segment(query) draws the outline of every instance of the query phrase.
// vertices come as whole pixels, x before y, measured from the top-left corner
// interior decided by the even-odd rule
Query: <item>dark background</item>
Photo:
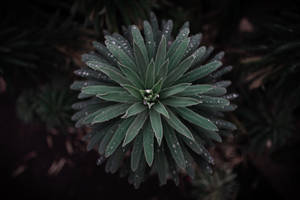
[[[95,151],[86,152],[86,143],[81,140],[89,129],[75,129],[70,119],[73,112],[71,106],[76,100],[76,93],[69,90],[69,86],[75,78],[72,72],[80,67],[84,66],[80,59],[81,54],[92,50],[91,41],[103,41],[103,31],[114,32],[121,32],[121,25],[141,24],[152,9],[160,19],[172,19],[174,23],[173,37],[184,21],[190,21],[191,33],[203,32],[203,45],[213,45],[216,51],[225,51],[223,62],[234,66],[234,70],[225,77],[233,81],[232,91],[241,94],[236,103],[239,107],[237,111],[226,116],[239,127],[234,136],[210,149],[220,166],[227,164],[237,176],[229,194],[217,199],[236,199],[240,200],[265,199],[298,199],[300,158],[299,121],[299,76],[300,8],[299,1],[287,1],[255,0],[251,1],[233,0],[213,1],[205,0],[161,0],[150,0],[142,1],[126,0],[98,1],[94,0],[44,1],[33,0],[21,1],[11,0],[1,4],[0,15],[0,147],[2,196],[44,199],[159,199],[206,199],[192,194],[198,188],[193,186],[193,182],[183,175],[178,188],[171,182],[164,186],[160,187],[156,176],[151,177],[137,190],[127,183],[127,178],[119,178],[118,174],[106,174],[103,166],[96,166],[98,155]],[[264,133],[265,137],[252,136],[253,131],[257,134]]]

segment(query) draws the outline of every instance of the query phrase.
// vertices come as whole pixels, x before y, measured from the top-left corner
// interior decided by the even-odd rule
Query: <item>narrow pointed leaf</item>
[[[137,71],[138,71],[140,76],[144,79],[145,78],[145,74],[147,66],[146,62],[140,49],[136,43],[134,41],[133,46],[134,52],[136,65],[137,67]]]
[[[154,56],[155,50],[155,45],[154,36],[151,25],[150,25],[148,21],[144,21],[144,32],[146,45],[148,53],[148,57],[151,58]]]
[[[104,136],[99,145],[98,149],[98,153],[102,155],[105,153],[105,150],[115,131],[117,127],[117,125],[113,125],[115,126],[110,127],[106,132]]]
[[[167,118],[169,118],[169,115],[167,110],[163,104],[159,101],[153,106],[153,109],[157,112],[161,114]]]
[[[89,86],[82,88],[82,92],[86,94],[103,95],[104,95],[111,92],[124,92],[124,89],[120,87],[114,86],[98,85],[92,85],[94,86]]]
[[[163,130],[162,126],[161,117],[159,113],[152,109],[151,109],[149,114],[150,116],[151,125],[158,143],[160,146],[163,136]]]
[[[136,116],[134,120],[131,124],[126,133],[126,135],[124,141],[122,145],[123,147],[125,146],[133,140],[138,134],[140,130],[143,126],[146,120],[148,115],[146,111],[144,111]]]
[[[192,55],[184,60],[171,72],[169,74],[167,78],[165,83],[167,86],[181,78],[186,71],[190,68],[192,63],[194,59],[194,58]]]
[[[102,72],[112,79],[114,81],[120,84],[127,84],[130,82],[122,75],[121,71],[112,66],[106,64],[93,61],[89,61],[85,63],[91,68],[95,70],[101,71]]]
[[[131,96],[128,92],[124,92],[125,91],[121,92],[113,92],[102,95],[96,95],[97,97],[106,101],[118,102],[125,103],[130,103],[140,101],[135,97]]]
[[[156,151],[155,158],[156,156],[155,165],[157,171],[160,183],[160,185],[163,185],[167,183],[167,168],[168,170],[167,162],[163,147],[159,148],[156,148]]]
[[[177,66],[182,59],[187,48],[188,44],[190,40],[189,38],[185,38],[178,46],[174,54],[170,56],[170,60],[169,65],[169,71],[172,71],[176,66],[177,68]]]
[[[162,87],[163,81],[162,79],[161,79],[157,81],[152,88],[153,92],[155,93],[159,93],[160,92]]]
[[[134,172],[138,169],[140,161],[142,156],[143,150],[143,135],[141,134],[139,134],[135,139],[133,146],[133,148],[131,154],[131,170]]]
[[[131,33],[132,33],[133,40],[137,45],[141,51],[144,58],[146,64],[148,64],[149,60],[147,50],[145,45],[144,40],[137,26],[133,25],[131,29]]]
[[[183,91],[179,93],[178,94],[178,95],[183,96],[196,96],[202,94],[206,94],[212,90],[213,90],[215,86],[207,84],[199,84],[197,85],[193,85],[188,87]]]
[[[157,72],[156,70],[156,77],[164,79],[167,77],[168,71],[169,59],[168,59],[162,64],[161,65],[158,70]]]
[[[136,66],[134,62],[130,56],[126,55],[128,54],[124,52],[120,45],[114,44],[114,41],[108,40],[106,38],[105,43],[109,51],[119,60],[117,61],[124,65],[133,70],[137,69],[136,68]]]
[[[180,115],[182,117],[188,121],[196,125],[208,130],[214,131],[218,131],[218,129],[216,125],[210,120],[198,114],[190,109],[186,108],[176,108],[176,110]]]
[[[138,99],[141,99],[142,97],[139,91],[139,89],[131,85],[125,84],[120,85],[130,93],[130,94]]]
[[[202,34],[197,34],[192,36],[191,37],[191,38],[187,48],[183,57],[187,57],[188,56],[197,49],[200,44],[202,38]]]
[[[188,27],[181,29],[175,40],[171,45],[167,53],[167,57],[169,57],[173,55],[181,42],[188,37],[188,36],[190,32],[190,31]]]
[[[135,103],[131,106],[130,106],[122,117],[123,118],[127,118],[140,113],[146,110],[147,108],[146,106],[139,102]]]
[[[183,84],[178,84],[168,88],[163,89],[161,93],[160,94],[160,98],[163,98],[161,99],[174,95],[183,91],[191,85],[190,83],[181,83]]]
[[[168,114],[169,112],[170,117],[169,119],[165,118],[165,119],[169,125],[173,128],[179,133],[188,138],[194,141],[194,138],[191,132],[180,120],[169,108],[168,110]]]
[[[117,117],[122,114],[127,110],[130,105],[128,104],[114,104],[116,105],[109,106],[99,110],[97,114],[94,118],[92,122],[92,124],[103,122],[107,121],[116,117]]]
[[[120,63],[118,64],[121,66],[120,69],[124,75],[128,78],[128,82],[129,81],[135,86],[139,88],[143,88],[143,83],[139,76],[135,71]]]
[[[222,64],[220,61],[214,61],[199,67],[189,72],[183,76],[180,80],[182,82],[192,82],[196,80],[204,77],[208,75],[212,72],[218,69]]]
[[[173,27],[173,22],[172,20],[168,20],[166,24],[165,24],[163,28],[162,33],[166,38],[167,41],[171,40],[170,39],[171,34]]]
[[[163,104],[174,107],[186,107],[199,104],[201,102],[198,99],[189,97],[181,97],[173,96],[171,97],[170,97],[161,101]]]
[[[143,141],[144,153],[146,161],[149,167],[151,167],[154,159],[154,133],[151,127],[150,121],[149,123],[148,121],[143,132]]]
[[[153,86],[155,79],[155,67],[154,62],[152,59],[151,62],[148,64],[146,72],[145,83],[146,88],[149,88]]]
[[[108,157],[114,153],[114,152],[118,147],[121,143],[125,136],[127,130],[132,122],[134,118],[129,118],[122,121],[124,122],[121,123],[116,131],[109,142],[106,148],[105,153],[105,157]]]
[[[106,128],[103,128],[99,130],[97,130],[90,140],[87,146],[87,151],[90,151],[91,150],[99,143],[106,133],[109,127],[104,127]]]
[[[186,167],[185,163],[185,159],[180,145],[177,138],[175,133],[172,128],[170,128],[166,126],[164,126],[164,136],[166,139],[167,144],[172,156],[176,163],[180,168],[185,169]]]
[[[160,66],[161,66],[166,59],[166,49],[167,47],[166,40],[165,36],[162,36],[161,40],[158,47],[155,60],[155,71],[159,71]]]

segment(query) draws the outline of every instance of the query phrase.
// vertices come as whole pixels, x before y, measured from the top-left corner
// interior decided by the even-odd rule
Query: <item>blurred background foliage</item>
[[[175,31],[186,21],[190,22],[192,34],[199,32],[203,33],[203,45],[214,45],[216,51],[222,50],[226,53],[223,62],[234,66],[233,71],[225,76],[232,81],[231,91],[240,94],[235,103],[239,106],[236,112],[226,117],[239,127],[234,138],[225,139],[224,143],[211,148],[217,158],[218,165],[213,176],[208,176],[200,172],[194,181],[181,178],[181,182],[188,182],[188,184],[180,184],[182,190],[187,191],[177,198],[195,199],[250,199],[245,193],[256,191],[261,187],[268,191],[263,185],[266,178],[271,183],[272,188],[279,189],[280,196],[288,197],[291,193],[281,188],[266,170],[268,165],[262,165],[259,157],[264,156],[263,160],[270,159],[271,166],[277,166],[278,162],[294,163],[300,161],[300,157],[296,155],[299,150],[299,135],[297,131],[299,127],[300,74],[300,2],[295,0],[287,1],[255,1],[227,0],[222,1],[212,0],[190,0],[186,1],[174,0],[58,0],[48,1],[34,0],[20,1],[12,0],[0,7],[0,97],[14,106],[19,119],[28,124],[37,123],[51,132],[46,132],[47,146],[53,148],[53,131],[65,135],[60,139],[66,141],[65,149],[70,154],[68,159],[72,160],[71,153],[74,151],[86,153],[80,148],[81,136],[88,132],[88,128],[77,130],[79,137],[71,137],[67,135],[74,133],[70,119],[73,112],[71,106],[76,100],[76,95],[68,89],[73,79],[73,71],[83,66],[80,55],[92,49],[91,42],[95,40],[102,41],[106,32],[122,32],[124,26],[134,24],[141,25],[144,19],[148,18],[150,11],[154,11],[160,19],[173,19]],[[226,169],[219,167],[225,162],[230,164]],[[168,199],[159,192],[157,198]],[[51,165],[65,166],[59,161]],[[283,171],[289,169],[284,166]],[[242,176],[252,176],[247,178]]]

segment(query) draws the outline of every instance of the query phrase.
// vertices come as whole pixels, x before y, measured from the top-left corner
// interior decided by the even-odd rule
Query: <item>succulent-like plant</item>
[[[204,146],[214,140],[220,142],[221,138],[218,133],[227,133],[221,130],[232,130],[236,127],[231,123],[219,118],[223,117],[222,111],[232,111],[237,106],[230,104],[229,100],[235,97],[235,93],[227,95],[226,87],[230,85],[230,81],[215,81],[218,77],[231,70],[231,66],[220,69],[222,64],[220,60],[223,56],[223,52],[211,57],[213,48],[200,46],[201,34],[197,34],[189,37],[189,23],[185,23],[180,30],[175,40],[172,40],[171,34],[173,23],[170,19],[163,24],[161,30],[154,14],[150,15],[151,22],[144,21],[144,38],[137,26],[130,26],[124,33],[125,37],[116,33],[105,36],[105,46],[97,42],[92,43],[97,51],[83,55],[83,59],[89,68],[78,69],[74,73],[88,80],[75,81],[70,88],[81,91],[78,97],[85,100],[73,105],[73,109],[81,109],[73,116],[73,120],[77,120],[76,126],[91,125],[92,129],[88,146],[89,151],[98,144],[98,150],[101,156],[98,161],[99,165],[107,158],[106,171],[114,173],[120,168],[121,175],[129,174],[129,181],[137,188],[149,172],[157,172],[161,184],[165,184],[168,178],[172,178],[178,185],[179,179],[178,174],[184,170],[189,176],[194,177],[194,161],[207,171],[212,172],[211,166],[215,162]]]

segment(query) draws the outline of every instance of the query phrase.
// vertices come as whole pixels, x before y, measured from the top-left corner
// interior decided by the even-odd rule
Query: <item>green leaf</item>
[[[166,49],[167,47],[166,40],[165,36],[162,36],[161,40],[158,47],[155,60],[155,71],[159,71],[160,66],[165,62],[166,58]]]
[[[138,169],[140,161],[142,156],[143,150],[143,136],[144,135],[140,134],[138,135],[137,135],[134,142],[133,147],[131,154],[131,170],[134,172]]]
[[[125,84],[120,85],[130,93],[130,94],[138,99],[142,99],[142,97],[140,93],[139,89],[131,85]]]
[[[143,126],[148,116],[148,113],[145,111],[137,115],[135,119],[130,126],[127,131],[126,134],[124,141],[122,145],[123,147],[125,146],[133,140],[138,134],[140,130]]]
[[[184,156],[186,160],[186,171],[189,176],[193,179],[194,179],[195,175],[195,167],[193,166],[194,160],[193,158],[187,150],[186,148],[182,148]]]
[[[192,55],[184,60],[172,71],[171,71],[166,79],[165,84],[166,85],[168,86],[169,85],[182,77],[185,72],[190,68],[192,63],[194,59],[194,58]]]
[[[187,27],[182,29],[181,29],[175,40],[171,45],[167,53],[167,57],[169,57],[173,55],[181,42],[188,37],[188,36],[190,32],[189,28]]]
[[[153,29],[154,38],[157,43],[159,40],[159,36],[160,34],[158,21],[154,13],[152,12],[150,12],[150,19],[151,25]]]
[[[156,77],[164,79],[167,77],[168,71],[169,59],[167,59],[159,68],[157,72],[156,70]]]
[[[106,133],[109,127],[107,127],[97,130],[90,140],[87,146],[87,151],[89,151],[93,149],[97,143],[99,143]]]
[[[144,180],[145,172],[146,165],[144,157],[141,157],[138,169],[134,172],[133,177],[134,175],[133,180],[133,184],[136,190],[137,189],[138,189],[140,185]]]
[[[134,51],[136,66],[137,64],[137,70],[142,78],[143,80],[145,77],[146,67],[147,65],[142,53],[140,49],[136,43],[134,41],[133,46]]]
[[[236,125],[228,121],[220,119],[212,119],[212,120],[217,126],[218,127],[223,129],[227,129],[233,131],[237,129]]]
[[[160,147],[162,148],[156,148],[156,153],[155,157],[156,157],[155,163],[155,167],[157,171],[160,183],[160,185],[163,185],[167,183],[167,172],[168,174],[167,163],[166,157],[165,155],[163,146]]]
[[[154,56],[155,50],[155,45],[154,36],[151,25],[150,25],[148,21],[144,21],[144,32],[146,45],[148,52],[148,57],[151,58]]]
[[[151,109],[149,114],[150,116],[151,125],[153,130],[155,134],[155,136],[159,145],[161,145],[161,143],[163,136],[163,131],[161,119],[160,114],[153,109]]]
[[[108,157],[114,153],[114,152],[118,147],[121,143],[125,136],[127,130],[132,122],[134,118],[128,118],[124,120],[123,120],[121,124],[120,124],[118,128],[112,137],[106,148],[105,153],[105,157]]]
[[[108,61],[115,63],[117,62],[116,58],[112,56],[112,55],[106,47],[102,44],[98,42],[94,41],[92,43],[95,48],[97,51],[99,53]]]
[[[153,106],[153,109],[157,112],[161,114],[167,118],[169,118],[169,116],[168,112],[163,104],[159,101]]]
[[[173,27],[173,22],[172,20],[168,20],[164,25],[162,32],[163,36],[165,36],[167,41],[171,40],[170,39],[171,34]]]
[[[105,150],[115,131],[117,127],[117,125],[113,125],[115,126],[110,127],[106,132],[104,136],[99,145],[98,149],[98,153],[102,155],[105,153]]]
[[[161,99],[174,95],[183,91],[191,85],[191,83],[180,83],[182,84],[178,84],[168,88],[163,89],[160,94],[160,97]]]
[[[150,122],[147,122],[147,123],[143,132],[143,143],[145,158],[147,163],[151,168],[154,158],[154,133],[151,127]]]
[[[171,71],[176,67],[177,67],[177,66],[183,57],[188,45],[190,40],[189,38],[185,38],[178,46],[174,54],[169,57],[169,64],[168,68],[170,72]]]
[[[109,39],[110,37],[111,36],[106,36],[106,38],[105,42],[106,46],[111,53],[115,56],[122,65],[124,65],[133,70],[136,70],[136,66],[134,62],[123,50],[120,45],[116,44],[114,41]]]
[[[224,98],[218,97],[213,97],[201,95],[200,97],[199,95],[199,100],[203,103],[199,104],[202,106],[211,105],[217,105],[226,106],[230,105],[230,101]]]
[[[194,53],[196,49],[196,47],[197,49],[200,44],[202,38],[202,34],[198,33],[200,34],[196,34],[192,36],[191,37],[190,41],[186,50],[183,57],[189,56],[193,51]]]
[[[145,87],[148,88],[152,87],[154,83],[155,79],[155,67],[153,59],[152,59],[150,63],[148,64],[146,72],[145,83]]]
[[[92,81],[88,80],[86,81],[75,81],[71,84],[70,89],[75,90],[81,90],[83,87],[95,85],[104,84],[98,81]]]
[[[97,97],[106,101],[118,102],[123,103],[131,103],[139,101],[136,97],[131,96],[129,93],[124,91],[125,92],[114,92],[108,93],[104,95],[96,95]]]
[[[120,68],[122,72],[128,79],[133,85],[139,88],[143,88],[143,82],[140,78],[138,74],[133,70],[125,66],[120,63],[119,62]]]
[[[214,131],[207,130],[197,127],[195,128],[198,130],[203,134],[205,134],[205,136],[211,139],[220,143],[222,142],[222,139],[219,134]]]
[[[182,137],[183,140],[186,145],[190,148],[196,153],[199,155],[201,155],[208,163],[213,164],[214,164],[214,160],[213,159],[210,155],[209,153],[203,145],[202,142],[201,138],[198,135],[194,134],[195,140],[196,141],[192,141],[184,137]]]
[[[162,103],[166,105],[168,105],[174,107],[186,107],[199,104],[201,102],[198,99],[189,97],[181,97],[173,96],[168,98],[160,101],[162,102]]]
[[[168,114],[169,112],[170,117],[169,119],[165,118],[164,118],[170,126],[176,130],[178,132],[184,136],[192,140],[193,142],[194,140],[194,138],[191,132],[180,120],[169,108],[168,110]]]
[[[214,89],[214,86],[213,85],[205,84],[200,84],[196,85],[193,85],[188,87],[183,91],[179,93],[178,94],[178,95],[183,96],[194,96],[202,94],[206,94],[210,91]]]
[[[144,41],[144,40],[137,26],[133,25],[131,28],[131,32],[132,34],[133,40],[137,45],[141,51],[144,58],[146,64],[148,64],[149,60],[146,47]]]
[[[167,126],[164,126],[164,135],[168,146],[172,156],[176,163],[180,168],[185,169],[186,167],[185,163],[185,159],[180,145],[177,138],[175,133],[172,128],[168,128]]]
[[[186,108],[175,108],[178,113],[179,113],[181,117],[194,124],[208,130],[214,131],[218,131],[218,129],[216,125],[210,120],[204,117],[203,117],[190,109]]]
[[[135,103],[131,106],[130,106],[122,117],[123,118],[127,118],[140,113],[146,110],[147,108],[146,106],[139,102]]]
[[[161,89],[163,84],[163,80],[161,79],[157,81],[152,88],[153,92],[157,94],[158,93],[159,93]]]
[[[205,54],[206,50],[206,48],[207,47],[203,46],[199,48],[192,54],[194,57],[195,58],[192,64],[192,69],[193,67],[198,65],[202,58]]]
[[[110,164],[109,165],[109,169],[108,167],[105,166],[106,170],[108,168],[108,172],[115,173],[116,173],[118,169],[119,169],[122,164],[123,158],[124,160],[125,155],[123,151],[122,147],[119,147],[115,152],[108,160],[106,165]]]
[[[97,115],[94,118],[92,122],[92,124],[104,122],[112,119],[116,117],[117,117],[122,114],[127,110],[130,105],[128,104],[114,104],[116,105],[108,106],[97,111]]]
[[[226,88],[220,87],[213,87],[213,89],[205,93],[206,95],[213,96],[222,96],[226,94],[227,92]]]
[[[222,62],[218,61],[214,61],[199,67],[189,72],[183,76],[180,80],[180,82],[192,82],[196,80],[200,79],[208,75],[219,68],[222,64]]]
[[[104,95],[111,92],[124,92],[124,89],[120,87],[114,86],[98,85],[92,85],[94,86],[89,86],[82,88],[82,92],[86,94],[103,95]]]
[[[129,56],[133,57],[133,54],[131,46],[128,40],[123,37],[123,36],[117,33],[113,33],[113,35],[112,35],[118,42],[124,50]]]
[[[122,75],[121,71],[114,67],[104,63],[101,63],[93,61],[89,61],[85,63],[91,68],[95,70],[103,72],[105,74],[114,81],[120,84],[127,84],[130,82]]]

